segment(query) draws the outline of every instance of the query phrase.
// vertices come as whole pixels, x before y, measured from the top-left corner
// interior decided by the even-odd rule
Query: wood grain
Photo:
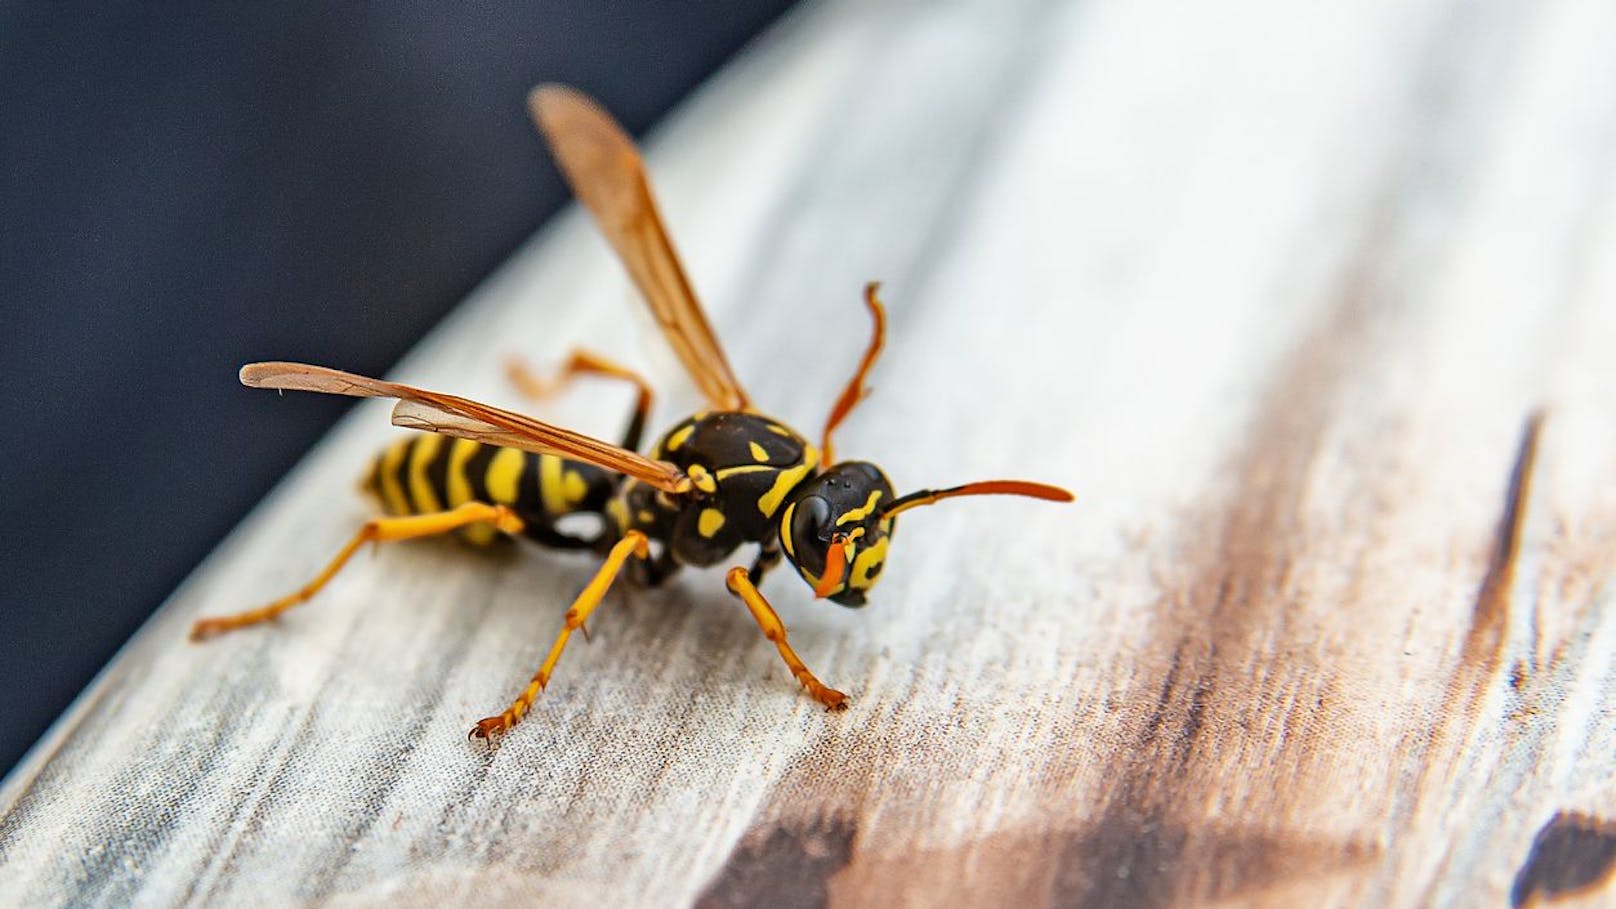
[[[614,593],[529,718],[492,750],[465,742],[467,724],[506,703],[539,661],[590,560],[536,551],[486,559],[449,544],[385,548],[274,626],[190,646],[188,623],[274,597],[309,576],[367,514],[350,488],[368,453],[392,436],[384,408],[364,403],[174,595],[0,789],[0,893],[16,904],[930,906],[1440,906],[1609,904],[1616,805],[1616,27],[1616,6],[1597,0],[1355,3],[889,2],[809,5],[691,101],[648,145],[666,214],[738,373],[761,406],[800,427],[816,428],[861,353],[863,281],[883,278],[892,325],[872,396],[838,435],[843,454],[879,460],[903,490],[1011,474],[1072,485],[1079,504],[963,500],[907,515],[882,585],[860,613],[818,603],[782,572],[767,585],[809,666],[854,698],[849,712],[829,716],[801,694],[715,573],[691,573],[665,590]],[[647,367],[669,422],[697,399],[645,325],[604,245],[575,212],[543,232],[399,367],[398,379],[510,403],[499,361],[513,351],[543,363],[582,343]],[[589,387],[543,416],[610,436],[629,404],[620,389]]]

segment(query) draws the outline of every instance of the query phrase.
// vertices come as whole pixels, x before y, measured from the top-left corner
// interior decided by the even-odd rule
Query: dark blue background
[[[304,3],[19,4],[0,10],[0,366],[6,404],[0,490],[5,543],[0,553],[0,768],[8,768],[192,567],[320,435],[346,404],[313,396],[275,400],[238,387],[234,371],[246,360],[284,356],[381,373],[562,202],[564,191],[525,115],[524,93],[541,80],[569,81],[597,95],[635,132],[641,131],[789,5],[789,0],[715,0],[703,3],[348,4]]]

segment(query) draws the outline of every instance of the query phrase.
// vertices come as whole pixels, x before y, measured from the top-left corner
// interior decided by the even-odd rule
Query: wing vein
[[[507,447],[574,458],[639,479],[655,487],[675,494],[688,491],[691,482],[681,469],[669,462],[651,459],[609,443],[529,417],[468,399],[309,364],[267,362],[244,365],[240,377],[244,386],[306,391],[352,396],[394,398],[399,400],[392,419],[396,425]]]
[[[751,402],[732,369],[704,313],[659,212],[642,159],[629,136],[597,103],[572,88],[551,84],[538,87],[530,96],[530,108],[567,182],[615,251],[689,375],[713,407],[726,410],[751,410]]]

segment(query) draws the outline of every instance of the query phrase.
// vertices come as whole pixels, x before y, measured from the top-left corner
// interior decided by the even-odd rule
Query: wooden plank
[[[767,584],[809,665],[855,698],[850,712],[828,716],[802,696],[716,576],[688,575],[665,591],[614,593],[533,714],[493,750],[466,743],[468,724],[504,704],[540,659],[590,561],[547,553],[497,560],[427,543],[383,550],[277,626],[187,646],[187,623],[277,594],[304,579],[366,516],[350,485],[368,453],[392,435],[378,406],[364,405],[199,569],[0,789],[0,893],[21,904],[648,905],[1451,906],[1609,902],[1616,851],[1616,305],[1616,7],[1600,2],[1372,2],[1326,9],[1259,0],[1219,5],[1108,2],[844,3],[810,6],[737,63],[657,135],[650,157],[670,219],[738,370],[765,407],[811,431],[856,361],[864,332],[857,287],[884,277],[894,324],[873,396],[840,436],[846,455],[878,459],[903,489],[1006,474],[1067,482],[1081,492],[1077,508],[1005,500],[955,503],[908,516],[874,605],[856,614],[816,603],[790,578]],[[580,342],[651,365],[672,417],[694,401],[667,354],[626,338],[628,286],[579,217],[569,216],[537,238],[400,367],[402,379],[508,401],[498,359],[513,346],[542,361]],[[546,416],[611,433],[626,403],[615,390],[583,389]]]

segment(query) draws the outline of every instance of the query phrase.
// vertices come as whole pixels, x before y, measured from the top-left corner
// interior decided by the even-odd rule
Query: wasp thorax
[[[828,565],[839,580],[822,594],[842,606],[857,607],[865,605],[867,592],[875,583],[883,568],[895,519],[882,517],[882,509],[894,500],[893,487],[880,469],[869,462],[842,462],[800,485],[781,516],[780,537],[786,555],[806,581],[817,589],[822,588]]]

